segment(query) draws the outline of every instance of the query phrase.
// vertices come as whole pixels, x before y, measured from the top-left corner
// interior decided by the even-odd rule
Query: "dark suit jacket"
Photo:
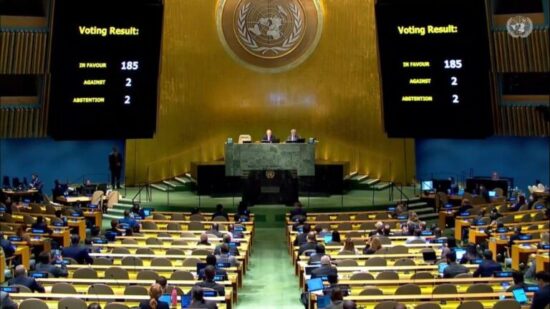
[[[300,246],[306,243],[307,243],[307,233],[303,233],[298,235],[297,235],[294,241],[294,245],[296,246]]]
[[[87,249],[79,246],[73,246],[75,245],[62,249],[62,255],[65,257],[69,257],[74,259],[80,264],[93,264],[93,259],[90,257]]]
[[[306,217],[307,215],[307,213],[305,209],[301,208],[295,208],[291,210],[290,215],[291,220],[293,217],[298,215]]]
[[[67,269],[65,268],[54,266],[56,265],[37,263],[35,269],[38,272],[46,272],[50,273],[55,277],[67,277],[68,275]]]
[[[5,309],[16,309],[18,308],[18,304],[16,303],[10,298],[8,293],[2,291],[1,293],[0,291],[0,308]]]
[[[218,308],[216,303],[214,302],[208,301],[204,301],[202,302],[198,301],[196,302],[192,302],[189,308],[199,308],[212,309],[216,309]]]
[[[333,275],[337,276],[337,270],[336,268],[329,265],[322,265],[322,266],[313,270],[312,271],[312,276],[317,277],[319,277]]]
[[[315,264],[319,264],[321,259],[321,257],[325,254],[319,254],[315,253],[311,255],[308,261],[308,265]]]
[[[9,240],[5,239],[0,239],[0,245],[4,251],[6,259],[7,258],[12,257],[15,252],[15,248],[13,244]]]
[[[44,287],[37,282],[34,278],[25,276],[19,276],[14,278],[13,278],[8,281],[8,285],[22,285],[27,287],[31,289],[32,292],[35,292],[44,293],[45,291]]]
[[[196,286],[198,286],[202,288],[209,288],[213,289],[217,292],[219,296],[225,296],[225,290],[224,286],[220,285],[213,281],[204,281],[196,284]]]
[[[315,250],[317,246],[317,243],[309,242],[305,242],[307,243],[301,244],[299,249],[298,252],[299,255],[302,255],[304,251],[309,250]]]
[[[109,169],[112,171],[120,171],[122,167],[122,157],[120,153],[117,153],[116,155],[113,153],[112,152],[109,156]]]
[[[534,295],[531,307],[531,309],[544,309],[549,303],[550,305],[550,285],[547,285],[541,289],[537,292]]]
[[[271,137],[272,138],[268,139],[267,135],[264,135],[262,139],[262,141],[277,142],[279,142],[279,140],[275,135],[271,135]]]
[[[490,260],[484,260],[479,266],[477,270],[474,272],[473,276],[476,277],[492,277],[495,271],[502,271],[502,266],[498,263],[494,261]]]
[[[294,137],[294,138],[293,140],[292,135],[289,135],[286,140],[287,141],[296,141],[300,139],[301,138],[297,133]]]
[[[332,302],[330,306],[326,308],[329,309],[342,309],[343,307],[343,301],[334,301],[336,302]]]
[[[151,308],[149,304],[149,300],[145,300],[140,302],[139,309],[151,309]],[[157,309],[170,309],[169,303],[168,305],[167,303],[160,301],[158,301],[158,304]]]

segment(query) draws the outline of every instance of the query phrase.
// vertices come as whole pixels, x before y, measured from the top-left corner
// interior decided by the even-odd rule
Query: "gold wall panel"
[[[159,110],[156,137],[148,140],[127,140],[126,151],[126,183],[131,184],[157,181],[190,171],[191,162],[223,159],[223,144],[228,136],[236,140],[239,134],[250,133],[254,140],[259,140],[267,128],[271,128],[278,137],[284,140],[293,126],[304,137],[314,136],[319,139],[317,159],[350,162],[350,170],[357,170],[385,180],[409,181],[415,176],[414,144],[412,140],[388,139],[384,133],[382,121],[374,13],[374,0],[322,0],[324,15],[323,31],[318,47],[308,59],[298,67],[282,73],[270,74],[252,71],[233,60],[223,48],[216,31],[215,10],[217,1],[191,0],[166,0],[160,84]]]

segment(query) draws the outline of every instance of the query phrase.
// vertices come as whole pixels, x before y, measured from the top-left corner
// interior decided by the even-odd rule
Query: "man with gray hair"
[[[322,256],[320,261],[321,265],[322,266],[312,271],[312,277],[320,277],[334,275],[332,276],[337,276],[337,269],[331,265],[331,260],[329,256],[327,255],[323,255],[325,256]]]
[[[24,265],[17,265],[14,272],[14,277],[8,281],[8,285],[21,285],[29,288],[33,292],[45,293],[44,287],[37,282],[34,278],[27,276],[27,271]]]

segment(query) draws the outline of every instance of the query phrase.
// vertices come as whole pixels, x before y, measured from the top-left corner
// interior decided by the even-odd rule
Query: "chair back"
[[[71,284],[62,282],[63,283],[56,283],[52,286],[51,291],[51,293],[56,294],[77,294],[77,292],[75,288]]]
[[[458,309],[484,309],[484,308],[483,304],[478,301],[467,301],[469,302],[464,302],[460,304],[457,308]]]
[[[96,271],[94,269],[85,267],[87,268],[80,268],[76,270],[73,274],[73,278],[88,279],[98,279],[98,275]]]
[[[359,295],[364,296],[382,295],[383,295],[383,291],[378,288],[374,287],[367,287],[360,291]]]
[[[454,284],[439,284],[441,285],[436,285],[432,292],[432,294],[456,294],[458,293],[457,288]]]
[[[147,270],[142,270],[138,272],[137,276],[137,280],[155,280],[159,278],[160,277],[159,274],[152,270],[145,269]]]
[[[129,285],[131,286],[126,286],[126,287],[124,291],[124,295],[148,295],[148,289],[142,286]]]
[[[126,305],[122,303],[118,303],[114,302],[116,303],[108,303],[105,307],[105,309],[128,309],[130,308]]]
[[[19,309],[49,309],[48,305],[43,301],[39,299],[31,298],[30,299],[26,299],[22,301],[19,305]]]
[[[154,258],[151,262],[151,266],[160,267],[171,267],[173,266],[171,261],[169,259],[162,257],[156,257],[158,258]]]
[[[406,285],[399,286],[395,292],[396,295],[414,295],[421,294],[421,290],[419,286],[415,284],[404,284]]]
[[[521,309],[521,305],[515,300],[510,299],[506,300],[501,300],[496,303],[493,305],[493,309]]]
[[[87,309],[87,303],[83,300],[79,298],[69,297],[65,297],[67,298],[62,298],[58,303],[58,309],[64,309],[68,308],[75,309]]]
[[[374,276],[372,274],[364,272],[358,272],[360,273],[356,273],[352,274],[349,280],[374,280]]]
[[[114,295],[114,293],[113,289],[109,286],[105,284],[93,284],[89,286],[88,291],[87,293],[90,295]]]
[[[187,271],[177,270],[173,272],[170,277],[170,280],[188,280],[190,281],[195,280],[193,274]]]
[[[112,266],[114,267],[110,267],[105,270],[105,278],[108,279],[127,280],[129,280],[129,274],[127,270],[117,266]]]
[[[127,256],[123,258],[121,262],[121,265],[130,266],[143,266],[143,262],[141,258],[134,256]]]
[[[384,272],[380,272],[376,277],[377,280],[397,280],[399,279],[399,275],[397,272],[393,271],[382,271]]]
[[[494,292],[492,286],[491,286],[487,284],[474,284],[470,286],[467,289],[466,293],[492,293]]]

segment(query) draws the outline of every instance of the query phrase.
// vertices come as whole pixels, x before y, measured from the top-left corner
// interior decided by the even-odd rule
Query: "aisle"
[[[294,275],[291,261],[287,251],[283,227],[278,228],[273,228],[257,227],[254,244],[254,250],[250,262],[250,268],[245,277],[243,287],[239,292],[239,302],[235,309],[256,309],[260,308],[273,309],[304,309],[299,300],[300,292],[298,286],[298,280]]]

